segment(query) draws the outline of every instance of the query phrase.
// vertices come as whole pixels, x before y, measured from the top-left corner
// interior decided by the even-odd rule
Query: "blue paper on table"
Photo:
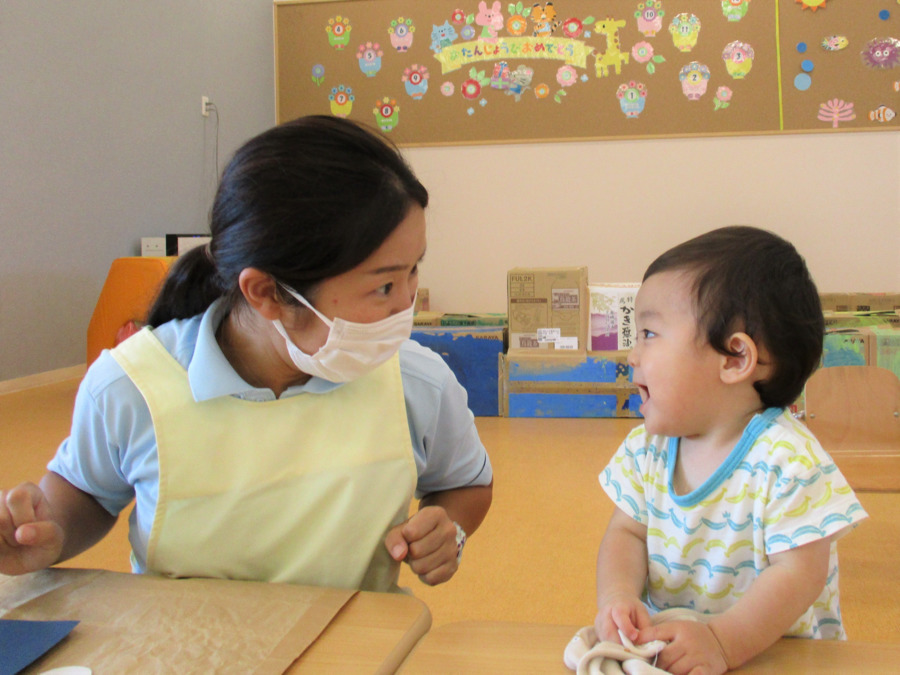
[[[13,675],[28,666],[48,651],[70,633],[79,621],[36,621],[0,619],[0,675]]]

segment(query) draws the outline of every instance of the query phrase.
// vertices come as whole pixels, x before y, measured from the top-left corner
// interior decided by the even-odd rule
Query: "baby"
[[[742,225],[713,230],[670,249],[649,266],[636,299],[637,342],[629,357],[634,382],[640,390],[644,423],[630,433],[602,474],[599,481],[616,506],[599,549],[597,566],[598,610],[594,628],[600,641],[643,643],[665,641],[656,666],[674,673],[720,673],[736,668],[784,636],[845,640],[839,604],[836,540],[867,515],[838,469],[810,432],[787,412],[821,359],[824,325],[818,294],[802,257],[790,243],[767,231]],[[669,608],[688,608],[702,620],[651,621],[651,616]]]

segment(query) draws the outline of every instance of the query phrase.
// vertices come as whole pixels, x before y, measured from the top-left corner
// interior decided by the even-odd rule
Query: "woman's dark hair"
[[[206,310],[213,301],[223,296],[232,308],[242,298],[238,284],[239,272],[248,267],[256,268],[305,295],[324,280],[352,269],[369,257],[406,217],[412,204],[426,208],[429,195],[394,145],[375,131],[349,120],[327,116],[307,116],[275,127],[251,139],[237,151],[225,169],[210,213],[210,245],[189,250],[173,265],[149,313],[147,322],[154,327],[173,319],[189,318]]]
[[[746,332],[765,352],[773,368],[770,378],[753,383],[765,407],[786,407],[798,398],[807,380],[819,364],[823,348],[824,320],[818,292],[803,259],[792,244],[771,232],[748,226],[731,226],[714,230],[676,246],[658,257],[647,269],[643,279],[665,271],[686,271],[693,276],[694,307],[700,330],[710,345],[721,354],[732,355],[727,346],[727,338],[736,331]]]

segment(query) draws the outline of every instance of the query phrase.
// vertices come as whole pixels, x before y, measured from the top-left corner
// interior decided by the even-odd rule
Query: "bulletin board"
[[[544,3],[456,0],[278,0],[274,6],[277,117],[280,122],[308,114],[331,114],[375,125],[401,146],[782,133],[897,130],[900,120],[900,0],[560,0]]]

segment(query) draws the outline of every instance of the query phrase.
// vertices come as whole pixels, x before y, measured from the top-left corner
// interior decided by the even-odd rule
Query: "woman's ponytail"
[[[186,319],[204,312],[212,302],[222,295],[223,291],[219,286],[215,267],[210,258],[206,246],[198,246],[180,256],[170,269],[148,314],[146,321],[150,326],[155,327],[174,319]]]

